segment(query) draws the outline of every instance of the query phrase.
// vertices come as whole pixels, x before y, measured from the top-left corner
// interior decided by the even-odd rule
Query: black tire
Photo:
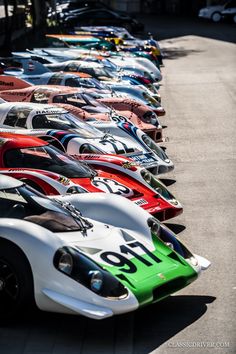
[[[22,251],[15,245],[13,243],[0,238],[0,322],[14,318],[22,312],[25,314],[29,313],[28,309],[34,305],[33,286],[33,279],[31,269],[28,260]]]
[[[220,13],[218,12],[214,12],[211,17],[211,20],[216,23],[221,21],[221,17],[222,18]]]

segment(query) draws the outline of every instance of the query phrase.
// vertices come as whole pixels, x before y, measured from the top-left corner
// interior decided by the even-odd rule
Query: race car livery
[[[176,216],[182,212],[182,207],[179,203],[157,179],[146,170],[139,167],[131,161],[124,158],[118,159],[112,155],[104,158],[94,158],[90,155],[75,155],[73,159],[41,139],[33,137],[7,133],[0,133],[0,173],[7,174],[25,181],[40,191],[48,195],[88,192],[100,192],[111,193],[126,197],[142,207],[152,214],[156,216],[161,220],[167,219]],[[82,160],[91,163],[97,170],[93,170],[83,163],[78,162]],[[40,171],[44,171],[41,177],[40,176]]]
[[[96,319],[101,319],[135,310],[140,307],[159,301],[193,282],[203,269],[209,268],[210,262],[202,257],[194,255],[178,240],[172,232],[143,210],[126,199],[117,196],[84,194],[49,199],[17,180],[0,175],[0,314],[1,321],[22,311],[26,312],[34,302],[40,310],[82,315]],[[94,211],[96,207],[94,218],[91,217]]]

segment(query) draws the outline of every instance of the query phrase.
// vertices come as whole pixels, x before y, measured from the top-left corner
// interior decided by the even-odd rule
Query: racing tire
[[[221,14],[218,12],[214,12],[211,17],[211,20],[216,23],[219,22],[220,22],[221,18]]]
[[[33,277],[29,263],[23,252],[15,245],[12,242],[0,239],[0,322],[13,319],[22,313],[25,315],[29,314],[29,309],[34,307],[33,284]]]
[[[236,25],[236,15],[234,15],[233,18],[233,23],[235,23]]]

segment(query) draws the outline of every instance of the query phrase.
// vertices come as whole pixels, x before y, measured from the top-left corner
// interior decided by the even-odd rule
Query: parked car
[[[125,27],[128,31],[135,32],[141,31],[144,29],[144,25],[135,18],[131,17],[127,14],[120,14],[112,10],[105,9],[87,9],[83,8],[85,9],[70,11],[69,13],[65,13],[60,19],[63,28],[72,28],[85,25],[109,25],[120,26]]]
[[[214,22],[220,22],[222,18],[221,12],[228,8],[235,6],[235,0],[227,1],[223,0],[223,1],[218,2],[218,4],[210,6],[200,9],[198,16],[201,18],[209,19],[213,21]]]
[[[228,20],[232,22],[236,23],[236,2],[235,0],[234,7],[231,7],[226,9],[221,12],[222,19],[224,20]]]
[[[211,263],[207,260],[190,252],[175,236],[172,232],[142,209],[128,200],[119,196],[105,196],[104,193],[73,195],[49,199],[21,182],[10,177],[0,175],[0,320],[4,321],[11,316],[28,313],[30,307],[34,304],[41,310],[81,315],[96,319],[101,319],[134,310],[145,305],[159,301],[193,282]]]
[[[13,177],[22,179],[39,191],[47,195],[52,195],[88,192],[100,192],[111,193],[126,197],[160,219],[165,220],[178,215],[182,212],[182,206],[156,177],[143,168],[134,163],[130,159],[107,155],[102,158],[100,154],[97,158],[90,154],[86,155],[73,154],[73,157],[68,156],[47,142],[32,136],[18,134],[6,133],[0,132],[0,173],[9,175]],[[88,167],[87,163],[88,163],[95,168]]]

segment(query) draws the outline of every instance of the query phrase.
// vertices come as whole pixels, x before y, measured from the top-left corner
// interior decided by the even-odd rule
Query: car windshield
[[[22,168],[39,169],[53,172],[64,176],[70,178],[91,178],[96,175],[95,170],[69,156],[65,154],[56,148],[52,146],[48,145],[33,147],[24,148],[12,149],[5,152],[4,158],[4,162],[6,167],[15,168]]]
[[[86,139],[93,138],[98,138],[104,136],[99,130],[85,122],[76,118],[73,114],[69,113],[64,113],[62,114],[43,114],[35,115],[32,120],[32,125],[34,129],[39,129],[43,128],[54,129],[62,130],[75,129],[78,136]]]
[[[108,111],[112,110],[103,103],[96,100],[101,99],[107,97],[107,98],[111,98],[111,93],[107,94],[95,92],[91,92],[88,94],[84,94],[83,96],[87,103],[88,104],[97,108],[99,108],[100,107],[103,112],[105,107],[107,111]]]
[[[78,231],[85,232],[87,228],[92,228],[92,224],[81,216],[80,212],[72,205],[68,203],[63,203],[58,200],[45,197],[45,196],[28,186],[24,185],[17,188],[0,189],[0,217],[19,219],[29,221],[42,226],[53,232]]]
[[[97,77],[95,78],[103,77],[114,78],[114,76],[112,72],[106,68],[104,67],[94,67],[89,69],[91,70],[91,75]],[[81,68],[82,70],[80,71],[83,71],[83,69]]]

